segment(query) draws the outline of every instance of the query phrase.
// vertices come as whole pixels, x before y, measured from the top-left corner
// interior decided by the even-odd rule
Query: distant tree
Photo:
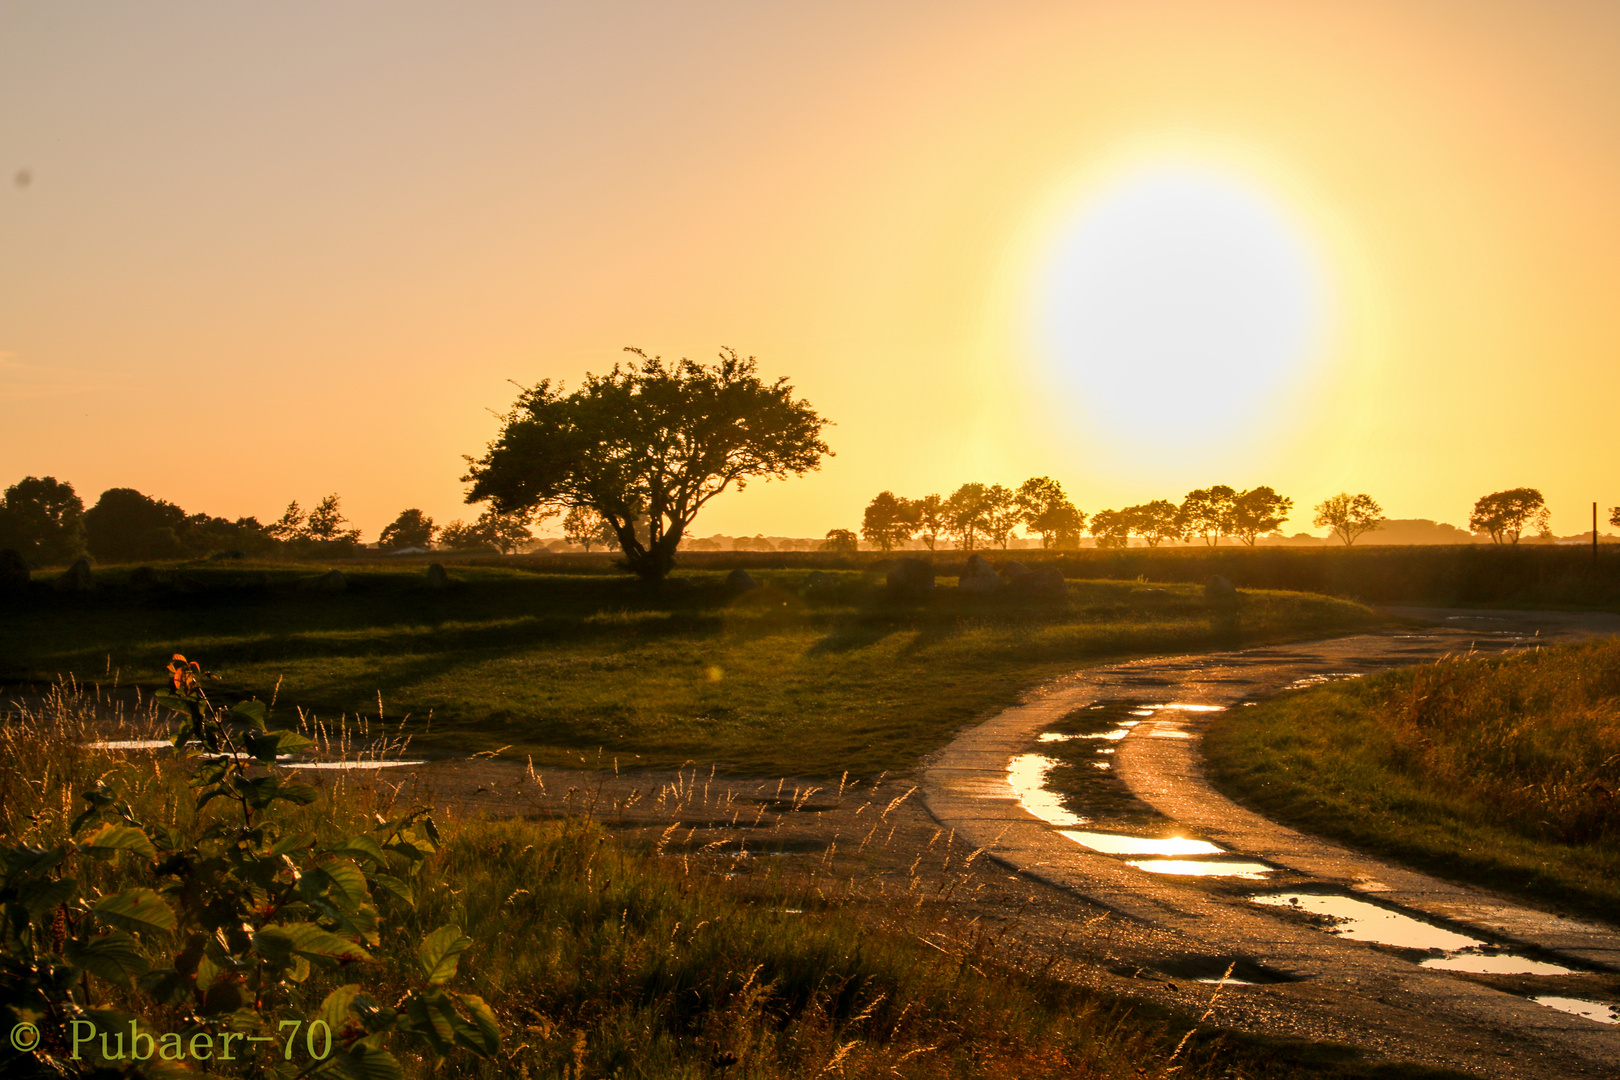
[[[1506,541],[1516,545],[1525,529],[1530,528],[1541,534],[1549,532],[1549,514],[1542,495],[1536,488],[1517,488],[1498,492],[1482,497],[1476,502],[1469,521],[1471,531],[1488,533],[1496,544]]]
[[[1237,495],[1232,504],[1229,527],[1230,533],[1248,546],[1254,546],[1259,535],[1277,532],[1293,506],[1291,498],[1279,496],[1270,486],[1260,486]]]
[[[503,512],[488,506],[475,522],[473,528],[491,546],[504,555],[514,553],[520,546],[534,539],[530,526],[533,516],[531,512],[523,511]]]
[[[356,529],[344,529],[349,520],[341,513],[339,496],[335,492],[325,497],[309,513],[304,526],[304,537],[319,542],[357,543],[361,532]]]
[[[821,546],[822,550],[830,551],[842,554],[854,554],[858,549],[858,540],[855,533],[851,530],[845,529],[833,529],[828,532]]]
[[[907,501],[907,513],[915,522],[915,535],[920,538],[930,551],[935,550],[939,535],[945,528],[943,517],[943,500],[939,494],[930,494],[920,499]]]
[[[985,489],[984,516],[984,530],[989,541],[1004,550],[1008,547],[1012,534],[1022,521],[1023,516],[1013,491],[998,483]]]
[[[37,565],[59,565],[71,562],[84,550],[83,522],[84,506],[71,484],[58,481],[53,477],[35,477],[29,476],[7,488],[0,506],[0,549],[14,549],[24,560]]]
[[[1052,548],[1060,537],[1069,536],[1076,538],[1085,524],[1086,516],[1073,505],[1058,482],[1048,477],[1037,477],[1025,481],[1015,493],[1022,524],[1028,529],[1040,534],[1043,548]]]
[[[687,550],[694,551],[715,551],[722,550],[721,545],[718,541],[712,538],[683,539],[682,547]]]
[[[971,550],[975,547],[978,536],[987,531],[987,486],[980,483],[969,483],[963,485],[942,503],[940,514],[946,533],[955,537],[961,550]]]
[[[304,538],[308,535],[306,531],[307,516],[297,501],[292,500],[281,517],[266,528],[269,533],[277,541],[288,542]]]
[[[226,551],[236,551],[245,554],[265,554],[275,549],[277,542],[255,517],[242,517],[234,520],[198,513],[187,516],[180,531],[180,543],[190,555],[197,556]]]
[[[882,491],[875,497],[864,512],[861,534],[869,543],[884,552],[889,552],[893,547],[910,539],[916,530],[916,520],[910,503],[888,491]]]
[[[1340,493],[1323,501],[1315,507],[1314,527],[1325,527],[1331,530],[1330,535],[1338,535],[1347,547],[1352,545],[1355,538],[1367,532],[1378,529],[1383,519],[1381,506],[1367,494]]]
[[[395,550],[407,548],[428,548],[438,530],[431,517],[426,516],[420,509],[413,508],[402,511],[395,520],[381,531],[379,541],[383,548]]]
[[[1090,519],[1090,530],[1098,548],[1113,549],[1128,547],[1132,524],[1131,517],[1125,512],[1106,509],[1097,511]]]
[[[195,515],[202,520],[193,522],[179,506],[146,495],[132,488],[112,488],[103,492],[96,503],[84,515],[85,546],[97,561],[107,563],[178,558],[184,555],[190,545],[183,543],[182,533],[204,534],[207,515]]]
[[[1611,507],[1610,511],[1609,524],[1616,526],[1620,526],[1620,507]]]
[[[1228,485],[1216,485],[1206,489],[1197,489],[1188,493],[1180,508],[1180,512],[1187,535],[1201,537],[1210,546],[1216,545],[1222,536],[1231,535],[1233,531],[1233,517],[1237,492]]]
[[[612,528],[604,518],[589,507],[575,506],[569,510],[562,522],[564,537],[571,543],[583,546],[587,554],[593,545],[602,546],[614,543],[616,536]],[[686,547],[691,549],[703,550],[690,543]]]
[[[762,534],[757,534],[752,537],[738,537],[734,543],[734,550],[743,551],[775,551],[777,546]]]
[[[439,546],[454,551],[465,552],[477,551],[492,552],[497,550],[488,535],[475,525],[458,519],[452,521],[441,529],[439,537]]]
[[[1129,531],[1143,539],[1149,547],[1156,547],[1166,540],[1180,539],[1185,533],[1179,508],[1168,500],[1160,499],[1124,508],[1120,513],[1127,519]]]
[[[480,460],[469,460],[469,502],[489,501],[503,512],[590,506],[613,526],[627,568],[648,581],[661,581],[672,569],[681,538],[703,506],[730,486],[742,489],[751,478],[782,478],[815,469],[829,449],[820,436],[826,423],[806,401],[796,399],[785,378],[767,384],[758,377],[756,361],[727,347],[712,367],[684,360],[672,365],[632,347],[637,362],[616,366],[605,376],[587,375],[582,388],[567,396],[547,380],[523,389],[497,438]],[[647,514],[647,529],[634,528],[639,508]]]

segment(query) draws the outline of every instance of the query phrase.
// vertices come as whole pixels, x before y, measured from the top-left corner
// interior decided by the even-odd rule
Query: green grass
[[[1213,778],[1223,789],[1274,818],[1453,877],[1613,919],[1620,901],[1620,642],[1607,641],[1542,650],[1504,659],[1462,658],[1289,694],[1225,714],[1214,722],[1204,742]]]
[[[1039,603],[975,598],[944,590],[924,603],[893,603],[874,574],[838,570],[822,598],[803,597],[804,570],[754,570],[764,589],[738,597],[728,592],[720,571],[684,571],[656,593],[621,575],[544,573],[489,566],[453,567],[454,586],[438,593],[423,587],[420,568],[351,567],[347,591],[332,595],[297,587],[325,567],[235,567],[160,570],[156,584],[133,585],[128,570],[104,572],[98,592],[82,599],[44,591],[17,602],[0,623],[0,681],[44,680],[60,675],[152,683],[173,651],[202,661],[230,691],[279,694],[325,717],[382,711],[391,723],[409,714],[414,749],[452,754],[499,749],[546,764],[608,763],[671,766],[690,760],[733,770],[810,775],[870,774],[907,767],[984,711],[1013,702],[1025,687],[1089,664],[1148,652],[1194,650],[1237,643],[1214,627],[1199,588],[1110,581],[1075,582],[1067,600]],[[1363,607],[1319,596],[1255,591],[1245,596],[1242,643],[1335,634],[1367,626],[1376,618]]]
[[[487,999],[504,1032],[500,1058],[485,1062],[459,1051],[438,1064],[394,1041],[408,1077],[711,1077],[783,1080],[824,1076],[1098,1080],[1320,1077],[1366,1080],[1456,1076],[1422,1067],[1375,1063],[1351,1048],[1244,1037],[1205,1028],[1193,1017],[1075,987],[1042,973],[1039,957],[1018,967],[1005,963],[988,937],[832,880],[730,880],[609,836],[588,821],[532,823],[471,821],[445,825],[442,845],[415,876],[415,909],[386,905],[380,945],[363,969],[320,970],[289,991],[304,1016],[338,983],[360,979],[378,999],[389,1000],[421,981],[413,948],[426,930],[454,924],[474,939],[452,987]],[[228,811],[222,801],[192,812],[186,762],[165,756],[124,758],[87,747],[96,720],[86,698],[69,693],[38,712],[0,716],[0,844],[49,846],[65,837],[81,791],[99,778],[127,799],[134,818],[194,834]],[[388,786],[360,780],[327,789],[316,804],[276,811],[283,832],[326,840],[364,830],[375,812],[396,812]],[[88,891],[161,883],[153,863],[128,858],[113,864],[73,856],[62,871],[78,875]],[[138,1011],[159,1031],[172,1030],[161,1005],[97,979],[97,1006]],[[146,942],[162,958],[182,944],[154,934]]]

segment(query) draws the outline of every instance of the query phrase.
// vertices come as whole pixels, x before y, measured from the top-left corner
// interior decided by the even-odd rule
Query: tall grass
[[[452,823],[418,878],[416,907],[388,919],[367,985],[381,998],[404,993],[417,977],[414,945],[428,928],[461,925],[476,944],[462,959],[458,983],[488,1000],[505,1031],[501,1057],[485,1062],[461,1053],[439,1062],[396,1046],[408,1076],[758,1078],[870,1077],[1198,1078],[1296,1076],[1296,1061],[1327,1062],[1314,1076],[1407,1075],[1357,1067],[1352,1054],[1246,1042],[1199,1029],[1200,1020],[1081,990],[1053,976],[1062,956],[1021,953],[1002,936],[975,932],[923,911],[916,864],[896,895],[870,896],[856,879],[726,878],[715,860],[659,855],[659,848],[618,841],[588,819],[533,824],[474,820]],[[183,830],[197,828],[183,759],[102,751],[90,745],[117,721],[138,738],[150,714],[118,716],[105,699],[63,683],[44,699],[0,717],[0,843],[49,844],[65,836],[81,790],[100,779],[115,787],[140,818]],[[377,813],[389,814],[397,788],[357,776],[326,788],[318,803],[280,811],[284,829],[343,836]],[[152,868],[131,860],[95,868],[83,879],[86,889],[150,883]],[[313,1001],[354,974],[316,970],[306,988]],[[131,1006],[127,992],[102,982],[97,1004],[111,1008]],[[146,1010],[157,1031],[165,1019]]]
[[[1205,743],[1215,776],[1229,790],[1281,818],[1495,887],[1566,902],[1612,918],[1620,908],[1620,641],[1600,641],[1495,658],[1461,657],[1356,681],[1306,690],[1224,715],[1213,724]]]

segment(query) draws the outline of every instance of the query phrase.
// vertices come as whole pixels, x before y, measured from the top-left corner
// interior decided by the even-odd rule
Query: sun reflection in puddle
[[[1450,951],[1479,950],[1487,943],[1362,900],[1333,894],[1286,893],[1254,896],[1254,902],[1325,916],[1334,921],[1327,931],[1342,937],[1373,942],[1397,948]]]
[[[1257,862],[1200,860],[1186,859],[1127,859],[1128,865],[1148,872],[1173,875],[1234,877],[1249,880],[1260,880],[1264,875],[1273,871],[1273,867]]]
[[[1093,850],[1115,855],[1166,856],[1221,854],[1223,849],[1207,841],[1180,837],[1148,838],[1112,833],[1077,830],[1061,830],[1063,835]]]
[[[1480,951],[1470,949],[1420,961],[1419,966],[1441,970],[1485,974],[1551,976],[1573,974],[1573,969],[1559,965],[1506,952]]]
[[[1042,754],[1024,754],[1013,757],[1008,764],[1008,781],[1018,796],[1021,804],[1026,810],[1050,824],[1062,827],[1086,824],[1089,820],[1066,810],[1057,794],[1045,788],[1047,773],[1059,762]]]

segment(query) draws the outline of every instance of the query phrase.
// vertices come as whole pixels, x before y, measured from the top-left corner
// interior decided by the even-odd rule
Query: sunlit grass
[[[1492,888],[1558,901],[1613,919],[1620,903],[1620,642],[1607,641],[1536,651],[1507,659],[1457,658],[1357,681],[1314,688],[1226,714],[1213,723],[1205,743],[1215,777],[1226,789],[1281,820]]]
[[[500,568],[455,568],[451,590],[428,591],[415,571],[391,568],[353,571],[347,592],[329,595],[296,589],[316,568],[252,567],[218,572],[172,571],[170,586],[137,591],[110,574],[98,597],[35,600],[0,626],[0,650],[7,679],[48,678],[65,671],[83,678],[152,678],[173,651],[202,659],[229,690],[267,694],[281,680],[281,695],[323,715],[377,713],[379,692],[388,722],[404,719],[418,751],[456,753],[498,749],[557,765],[599,760],[670,767],[689,760],[754,772],[869,775],[904,767],[939,746],[961,725],[1015,699],[1028,686],[1088,664],[1160,650],[1193,650],[1237,643],[1216,630],[1199,588],[1118,582],[1074,582],[1069,598],[1051,603],[960,596],[948,588],[923,603],[894,602],[877,579],[846,570],[817,598],[802,597],[803,571],[754,571],[765,587],[740,597],[729,593],[719,572],[686,572],[657,593],[617,576],[540,574]],[[1317,595],[1247,593],[1240,638],[1245,643],[1343,632],[1372,622],[1367,609]]]

